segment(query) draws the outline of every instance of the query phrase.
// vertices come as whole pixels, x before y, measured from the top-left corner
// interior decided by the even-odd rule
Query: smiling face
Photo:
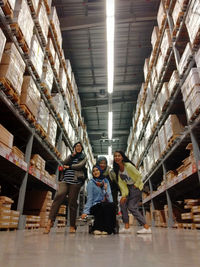
[[[77,153],[81,153],[82,152],[82,148],[81,144],[78,143],[75,147],[76,154]]]
[[[93,170],[93,172],[92,172],[94,177],[97,178],[100,176],[100,172],[98,168],[95,167]]]
[[[104,171],[106,169],[107,165],[106,161],[105,160],[101,160],[103,161],[100,161],[99,165],[102,171]]]
[[[119,152],[115,152],[114,155],[114,159],[115,163],[120,164],[123,162],[123,158],[121,154]]]

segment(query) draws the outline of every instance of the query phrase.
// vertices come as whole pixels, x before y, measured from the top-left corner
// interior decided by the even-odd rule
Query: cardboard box
[[[192,68],[183,85],[181,88],[182,93],[184,102],[186,102],[186,101],[190,95],[193,90],[195,86],[199,86],[200,88],[200,69],[196,68]]]
[[[177,87],[177,85],[178,85],[180,81],[179,77],[178,72],[176,69],[175,72],[174,70],[169,81],[168,86],[169,95],[171,96],[175,91]]]
[[[57,129],[57,124],[54,119],[52,115],[50,113],[49,118],[48,129],[47,133],[48,137],[48,139],[53,146],[55,146],[56,137]]]
[[[0,124],[0,142],[1,142],[6,146],[12,149],[13,145],[13,141],[14,137],[9,131]]]
[[[21,94],[21,88],[23,80],[23,76],[25,69],[25,64],[14,43],[6,43],[5,49],[2,58],[0,68],[0,78],[6,78],[11,84],[16,93],[19,95]]]
[[[43,66],[43,71],[41,80],[42,84],[48,92],[49,95],[51,95],[51,92],[53,84],[53,80],[54,76],[53,71],[51,65],[50,65],[48,60],[45,60]]]
[[[178,68],[180,75],[182,75],[187,67],[187,65],[191,56],[192,56],[192,46],[190,42],[188,42],[183,54],[182,55],[181,60],[180,60]]]
[[[173,138],[175,138],[180,135],[180,134],[183,129],[183,127],[179,121],[178,117],[174,114],[170,114],[167,119],[165,123],[165,127],[166,141],[168,142]]]
[[[19,149],[15,146],[13,146],[12,149],[12,151],[16,156],[24,161],[24,153]]]
[[[151,38],[152,49],[153,47],[153,50],[156,45],[158,40],[159,34],[159,28],[156,26],[154,26]]]

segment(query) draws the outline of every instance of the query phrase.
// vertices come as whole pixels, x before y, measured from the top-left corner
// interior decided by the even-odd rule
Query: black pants
[[[115,232],[116,222],[116,207],[114,203],[106,202],[101,202],[91,207],[90,212],[90,214],[94,215],[94,220],[93,231],[95,230],[104,231],[108,233],[109,234],[111,234]]]

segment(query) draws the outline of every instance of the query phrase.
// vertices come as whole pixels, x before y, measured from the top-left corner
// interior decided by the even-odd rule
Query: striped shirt
[[[66,169],[64,173],[64,176],[63,181],[70,184],[80,184],[81,182],[77,180],[74,179],[74,173],[75,171],[70,169]],[[78,162],[78,158],[74,158],[71,163],[72,164],[77,164]]]

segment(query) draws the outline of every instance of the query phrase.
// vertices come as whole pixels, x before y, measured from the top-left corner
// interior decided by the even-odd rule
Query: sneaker
[[[145,229],[147,228],[144,228],[142,229],[138,231],[137,230],[137,234],[152,234],[151,228]]]
[[[119,234],[130,234],[131,233],[131,229],[130,228],[126,229],[127,228],[123,228],[119,230]]]
[[[94,230],[93,233],[95,235],[101,235],[102,233],[102,232],[98,230]]]
[[[105,231],[102,231],[101,234],[103,235],[107,235],[109,234]]]

